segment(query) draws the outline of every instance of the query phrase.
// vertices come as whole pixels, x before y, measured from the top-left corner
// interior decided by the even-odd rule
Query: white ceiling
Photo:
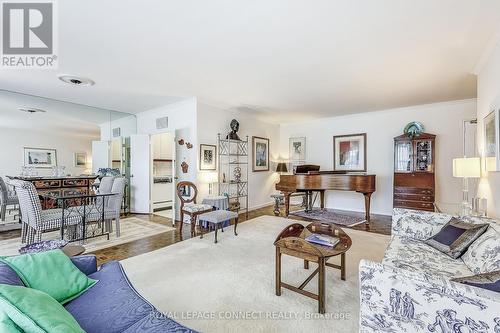
[[[109,109],[135,113],[193,96],[206,103],[225,108],[241,108],[275,122],[287,122],[303,119],[377,110],[396,107],[476,97],[476,80],[473,71],[486,47],[497,31],[500,20],[500,0],[262,0],[249,1],[233,0],[141,0],[87,1],[65,0],[58,1],[59,35],[59,70],[5,70],[0,73],[0,88]],[[60,73],[86,76],[96,81],[93,87],[72,87],[59,82],[56,77]]]

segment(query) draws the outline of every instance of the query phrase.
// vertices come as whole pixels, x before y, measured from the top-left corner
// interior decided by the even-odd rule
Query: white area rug
[[[114,230],[110,235],[109,241],[105,236],[88,239],[84,245],[87,253],[114,246],[126,243],[143,238],[170,231],[174,231],[175,228],[148,221],[133,217],[120,220],[121,227],[120,229],[121,233],[120,237],[116,237]],[[0,241],[0,255],[15,255],[20,253],[18,251],[23,245],[20,238],[14,238],[12,239]],[[47,233],[42,234],[42,240],[49,239],[59,239],[59,231]]]
[[[382,235],[349,229],[344,229],[354,243],[346,255],[347,268],[346,281],[340,280],[340,271],[327,267],[326,286],[326,315],[319,315],[317,301],[285,289],[280,297],[275,295],[275,248],[273,243],[278,233],[288,225],[298,221],[277,217],[263,216],[238,225],[238,236],[234,236],[232,226],[219,235],[219,243],[213,244],[213,233],[207,234],[203,239],[195,238],[122,261],[123,265],[135,288],[160,310],[188,327],[205,332],[358,332],[359,295],[358,286],[358,264],[362,257],[380,262],[391,237]],[[289,256],[282,256],[282,280],[298,286],[317,266],[311,262],[309,270],[303,270],[303,261]],[[317,294],[317,276],[304,288]],[[328,262],[340,263],[340,258],[335,257]]]

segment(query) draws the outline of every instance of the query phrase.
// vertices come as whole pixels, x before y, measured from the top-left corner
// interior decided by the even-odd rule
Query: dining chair
[[[120,238],[120,218],[121,210],[125,189],[127,182],[124,177],[115,177],[111,189],[111,193],[116,194],[108,198],[105,210],[106,219],[108,219],[108,228],[111,233],[112,231],[112,226],[111,221],[113,218],[115,221],[116,236]],[[107,218],[111,216],[111,219]]]
[[[22,237],[22,243],[32,244],[41,241],[42,232],[43,233],[51,231],[61,228],[62,220],[62,213],[61,209],[56,209],[42,210],[42,209],[38,193],[35,187],[31,182],[19,180],[11,180],[10,183],[15,189],[19,199],[19,204],[21,212],[21,219],[23,224]],[[82,217],[78,215],[65,216],[65,225],[70,226],[80,224],[82,223]]]
[[[19,204],[19,200],[14,190],[13,192],[5,182],[1,176],[0,178],[0,219],[1,221],[5,221],[6,217],[7,207],[12,205],[14,206]]]
[[[184,222],[184,215],[190,216],[191,232],[191,237],[195,237],[195,229],[197,217],[202,214],[213,210],[213,206],[206,204],[196,204],[197,188],[194,183],[187,181],[182,181],[177,184],[176,189],[177,195],[180,201],[180,217],[181,221],[180,225],[180,229],[181,235]]]

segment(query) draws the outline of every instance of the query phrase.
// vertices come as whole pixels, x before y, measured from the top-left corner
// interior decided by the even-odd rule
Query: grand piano
[[[290,195],[297,192],[305,192],[306,196],[306,211],[312,209],[312,192],[320,192],[320,208],[324,208],[326,190],[332,190],[355,191],[364,195],[365,203],[365,215],[366,223],[370,222],[370,199],[373,192],[375,192],[375,184],[376,176],[356,173],[348,173],[344,171],[319,171],[319,166],[311,165],[298,166],[293,175],[281,175],[280,179],[275,188],[283,193],[285,202],[285,215],[289,216]]]

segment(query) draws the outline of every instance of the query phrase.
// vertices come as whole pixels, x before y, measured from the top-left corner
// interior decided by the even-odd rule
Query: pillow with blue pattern
[[[451,279],[451,281],[460,283],[489,290],[494,291],[500,293],[500,271],[494,271],[494,272],[478,274],[477,275],[458,278]]]
[[[439,233],[428,239],[424,242],[428,245],[449,256],[455,260],[464,254],[472,243],[487,230],[489,224],[476,224],[466,223],[456,218],[452,218],[439,232]]]

